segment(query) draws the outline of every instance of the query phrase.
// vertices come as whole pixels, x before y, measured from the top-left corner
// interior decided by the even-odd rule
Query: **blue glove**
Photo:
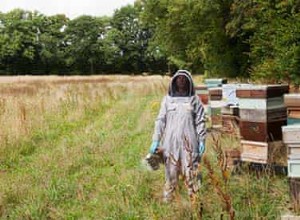
[[[159,145],[159,141],[153,141],[149,151],[151,154],[155,154],[156,151]]]
[[[205,150],[205,145],[203,141],[200,141],[199,146],[199,152],[200,156],[202,156]]]

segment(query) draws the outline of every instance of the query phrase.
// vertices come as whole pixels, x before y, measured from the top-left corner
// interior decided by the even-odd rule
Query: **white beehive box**
[[[275,97],[271,98],[264,99],[250,98],[240,98],[239,101],[239,105],[240,109],[262,109],[275,108],[279,108],[284,107],[283,97]]]
[[[210,100],[209,103],[210,107],[213,108],[220,108],[220,109],[225,106],[225,105],[224,101],[220,100],[221,101]]]
[[[299,124],[296,124],[292,125],[282,126],[283,142],[286,144],[299,144],[300,142],[300,126]]]
[[[298,155],[296,154],[300,155],[300,143],[296,144],[286,144],[288,152],[287,151],[288,155]]]
[[[296,178],[300,177],[300,155],[298,154],[296,155],[289,155],[288,158],[288,177]]]
[[[222,87],[222,98],[226,105],[237,105],[239,100],[238,99],[236,96],[236,92],[237,86],[236,84],[223,84]]]

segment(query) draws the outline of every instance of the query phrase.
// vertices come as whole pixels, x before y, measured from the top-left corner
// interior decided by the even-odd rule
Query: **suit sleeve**
[[[203,105],[197,96],[195,96],[194,101],[195,99],[194,103],[195,109],[194,107],[195,113],[195,123],[196,131],[197,135],[198,143],[202,141],[205,141],[206,135],[205,115],[204,107]]]
[[[166,124],[166,115],[167,111],[166,102],[167,97],[165,96],[162,101],[161,104],[159,113],[155,121],[155,125],[154,132],[152,138],[153,141],[160,141],[164,133],[165,128]]]

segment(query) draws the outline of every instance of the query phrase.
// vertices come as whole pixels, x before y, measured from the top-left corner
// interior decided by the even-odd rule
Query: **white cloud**
[[[119,8],[128,4],[133,4],[135,0],[109,0],[111,1],[103,0],[50,0],[46,1],[42,0],[38,1],[39,0],[1,0],[0,11],[5,13],[13,9],[18,8],[31,11],[36,10],[46,15],[62,14],[66,14],[70,18],[72,19],[83,14],[95,16],[102,16],[106,15],[111,16],[115,10]]]

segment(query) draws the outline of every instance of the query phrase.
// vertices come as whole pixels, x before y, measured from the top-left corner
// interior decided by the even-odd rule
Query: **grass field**
[[[155,119],[159,109],[162,97],[166,92],[169,78],[157,76],[134,76],[46,77],[8,77],[0,79],[0,215],[1,219],[157,219],[279,219],[283,215],[289,213],[297,214],[290,199],[287,176],[275,175],[267,170],[252,172],[244,163],[236,173],[223,167],[222,150],[239,147],[239,139],[215,133],[216,141],[209,135],[205,157],[202,162],[203,182],[195,205],[191,205],[184,186],[180,184],[175,202],[168,204],[162,203],[162,189],[164,182],[164,174],[163,169],[153,172],[147,171],[141,164],[141,159],[148,153]]]

